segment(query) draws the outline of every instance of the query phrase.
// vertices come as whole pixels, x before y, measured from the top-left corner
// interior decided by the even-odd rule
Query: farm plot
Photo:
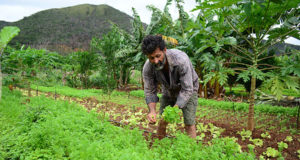
[[[107,118],[102,116],[102,113],[97,113],[94,108],[87,113],[85,107],[81,107],[77,104],[59,100],[53,100],[42,95],[30,98],[22,96],[18,91],[11,92],[5,87],[3,100],[0,104],[0,136],[0,159],[167,159],[165,160],[174,159],[253,159],[254,155],[249,153],[241,152],[240,147],[233,138],[216,138],[211,141],[211,145],[204,145],[200,142],[198,143],[183,134],[176,134],[176,138],[166,138],[160,141],[154,140],[149,149],[150,142],[144,139],[141,131],[136,128],[130,129],[126,127],[117,127],[107,122]]]
[[[202,106],[198,107],[197,118],[197,140],[205,144],[209,144],[214,138],[221,137],[234,137],[241,146],[242,150],[255,153],[257,157],[273,158],[282,156],[286,159],[297,159],[298,155],[297,151],[300,149],[300,137],[295,127],[296,122],[296,118],[293,116],[282,114],[276,114],[278,115],[256,112],[255,116],[256,120],[256,129],[252,133],[243,129],[246,125],[247,112],[227,110],[208,106]],[[152,140],[155,136],[156,125],[149,124],[145,118],[147,111],[143,98],[139,98],[132,96],[128,97],[127,93],[121,93],[115,92],[115,94],[109,98],[105,95],[82,98],[70,97],[62,95],[56,95],[57,99],[61,99],[73,101],[79,103],[89,110],[96,110],[100,115],[108,117],[111,122],[118,125],[124,125],[130,128],[138,128],[144,131],[147,136],[152,132]],[[167,132],[169,136],[174,137],[177,133],[178,129],[183,132],[183,123],[177,124],[169,124]],[[54,93],[48,92],[47,97],[54,97]]]

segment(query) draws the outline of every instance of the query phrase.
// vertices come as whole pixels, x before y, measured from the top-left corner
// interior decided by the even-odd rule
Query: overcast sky
[[[25,16],[30,16],[30,15],[43,10],[54,8],[62,8],[82,4],[93,4],[97,5],[102,4],[107,4],[121,11],[126,13],[132,17],[132,7],[134,7],[137,11],[140,16],[142,21],[149,24],[151,17],[151,12],[145,7],[150,4],[151,4],[158,8],[162,10],[166,3],[166,0],[0,0],[0,20],[11,22],[17,21],[21,19]],[[191,15],[197,15],[189,11],[195,8],[196,4],[195,0],[185,0],[184,9]],[[171,14],[173,19],[178,19],[178,12],[176,8],[174,3],[170,6],[169,10]],[[300,45],[300,41],[293,38],[290,38],[285,42]]]

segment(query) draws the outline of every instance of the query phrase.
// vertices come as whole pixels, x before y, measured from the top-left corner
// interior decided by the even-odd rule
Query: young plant
[[[250,141],[252,141],[255,146],[257,146],[262,147],[263,145],[263,140],[259,139],[250,139]]]
[[[243,129],[242,131],[238,131],[238,134],[240,134],[242,138],[243,142],[247,137],[249,139],[251,137],[252,133],[251,131]]]
[[[288,144],[283,142],[283,141],[276,143],[278,144],[278,148],[280,152],[284,149],[287,149],[288,148]]]
[[[249,144],[247,145],[250,153],[254,153],[254,151],[255,145]]]
[[[196,138],[196,140],[201,141],[202,141],[205,136],[204,132],[203,134],[202,132],[199,137],[198,135]]]
[[[271,137],[269,133],[267,131],[266,133],[262,133],[261,136],[263,138],[269,138],[270,140]]]
[[[293,141],[293,140],[292,136],[287,136],[285,140],[283,141],[289,142]]]
[[[277,157],[280,155],[279,151],[271,147],[268,147],[266,152],[262,153],[268,157],[276,158]]]
[[[167,106],[164,110],[164,111],[162,115],[163,118],[166,122],[171,123],[176,123],[180,122],[180,109],[176,107]]]
[[[207,132],[207,130],[208,126],[203,124],[204,123],[200,123],[196,126],[198,131],[201,132]]]

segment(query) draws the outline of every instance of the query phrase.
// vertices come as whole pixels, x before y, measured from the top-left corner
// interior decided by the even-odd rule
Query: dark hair
[[[151,54],[158,48],[162,51],[164,50],[166,46],[164,41],[161,36],[155,35],[150,35],[146,36],[143,40],[142,45],[142,52],[146,55]]]

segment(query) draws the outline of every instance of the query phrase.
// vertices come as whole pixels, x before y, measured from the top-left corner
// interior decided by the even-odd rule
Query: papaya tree
[[[1,67],[2,55],[4,50],[7,45],[12,39],[14,37],[20,32],[20,29],[17,27],[11,26],[7,26],[3,28],[2,28],[0,32],[0,100],[1,102],[2,92],[2,71]]]
[[[239,77],[245,81],[251,81],[250,99],[248,117],[248,129],[253,131],[254,127],[254,107],[255,101],[254,97],[256,89],[256,79],[264,80],[267,74],[263,71],[271,71],[280,68],[280,66],[262,63],[263,60],[274,57],[277,55],[266,56],[262,56],[269,51],[271,47],[283,41],[289,37],[293,37],[299,39],[299,31],[297,26],[299,23],[299,18],[296,17],[299,15],[298,3],[297,1],[283,0],[262,0],[258,1],[248,0],[205,0],[200,3],[195,10],[200,10],[204,12],[215,10],[221,13],[224,22],[228,24],[235,35],[235,39],[237,43],[231,43],[233,50],[221,48],[224,52],[249,62],[247,64],[236,61],[232,61],[232,63],[238,63],[244,66],[242,67],[232,69],[239,71]],[[294,88],[291,83],[287,86],[290,88]],[[246,44],[247,45],[237,45],[240,44]],[[267,66],[263,68],[262,66]]]

